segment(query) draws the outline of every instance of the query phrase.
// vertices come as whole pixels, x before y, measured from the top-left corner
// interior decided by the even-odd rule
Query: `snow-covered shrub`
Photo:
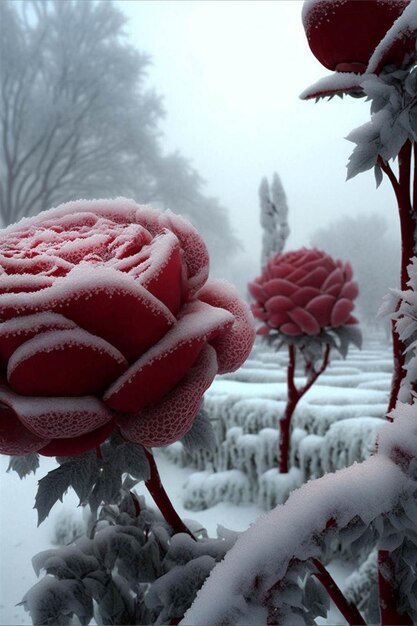
[[[126,492],[119,505],[103,507],[97,520],[91,527],[89,534],[66,546],[41,552],[33,558],[33,564],[38,576],[42,570],[46,574],[25,596],[22,602],[35,624],[70,624],[74,615],[85,625],[94,618],[98,624],[163,624],[182,617],[215,564],[221,560],[236,540],[238,534],[219,527],[217,539],[208,539],[204,528],[199,528],[194,537],[186,534],[173,534],[172,528],[153,510],[147,508],[143,498],[138,499]]]

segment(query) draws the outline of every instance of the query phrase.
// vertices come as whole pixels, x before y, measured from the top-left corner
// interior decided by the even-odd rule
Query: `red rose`
[[[354,307],[353,301],[358,294],[357,284],[352,281],[352,270],[350,264],[334,260],[327,254],[319,250],[303,248],[297,251],[274,255],[268,262],[261,276],[249,284],[249,291],[257,303],[251,306],[254,316],[266,323],[258,330],[258,334],[266,334],[274,329],[285,335],[293,336],[308,335],[318,335],[323,329],[339,327],[343,325],[357,323],[356,319],[350,314]]]
[[[208,275],[208,255],[203,240],[189,222],[170,212],[162,213],[127,200],[68,203],[4,229],[0,235],[0,363],[1,371],[0,402],[0,452],[14,455],[35,451],[49,455],[72,455],[97,446],[116,428],[126,439],[149,446],[163,446],[175,441],[189,430],[198,411],[202,396],[216,374],[239,368],[252,347],[254,333],[249,310],[230,285],[220,282],[206,283]]]
[[[328,69],[344,72],[364,73],[366,69],[370,58],[378,44],[411,0],[307,0],[303,7],[303,23],[310,48],[318,60]],[[389,55],[385,60],[385,64],[391,63],[400,64],[404,56],[404,47],[401,43],[390,50]]]

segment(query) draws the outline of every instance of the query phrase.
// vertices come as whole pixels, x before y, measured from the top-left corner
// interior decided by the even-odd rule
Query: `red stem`
[[[396,608],[398,601],[398,593],[393,574],[393,567],[389,551],[381,550],[378,553],[378,580],[380,603],[380,608],[381,626],[389,626],[396,625],[400,626],[413,624],[413,622],[407,614],[398,614]]]
[[[326,569],[318,559],[312,559],[313,563],[318,572],[314,574],[326,590],[329,596],[332,600],[350,626],[366,626],[366,623],[363,619],[358,609],[353,605],[349,603],[334,580]]]
[[[145,454],[150,466],[150,478],[145,483],[145,485],[155,502],[167,523],[172,527],[174,534],[179,533],[185,533],[189,535],[194,539],[196,538],[185,525],[175,510],[161,482],[160,476],[153,456],[151,452],[144,448]]]
[[[408,278],[407,268],[415,253],[416,215],[413,207],[416,207],[417,196],[416,161],[416,146],[408,140],[398,154],[399,170],[399,176],[397,181],[388,163],[379,158],[378,163],[391,182],[397,201],[400,223],[402,245],[401,250],[401,262],[400,285],[402,290],[406,290]],[[399,593],[391,557],[389,551],[379,550],[378,555],[378,578],[381,625],[386,626],[394,624],[403,625],[413,624],[408,615],[399,615],[396,609]],[[388,411],[392,410],[396,404],[401,383],[405,375],[405,359],[404,355],[405,345],[401,340],[395,330],[394,322],[392,326],[393,348],[393,376]],[[412,149],[414,153],[414,173],[412,199],[410,195],[411,169],[411,161]]]
[[[312,370],[305,385],[302,388],[298,389],[295,384],[296,350],[295,345],[288,345],[289,358],[287,370],[287,384],[288,394],[287,401],[283,417],[279,422],[279,428],[280,432],[279,441],[279,472],[282,474],[288,473],[289,469],[290,430],[292,417],[298,403],[301,398],[311,387],[317,379],[324,371],[329,363],[330,345],[326,344],[321,367],[316,371]]]

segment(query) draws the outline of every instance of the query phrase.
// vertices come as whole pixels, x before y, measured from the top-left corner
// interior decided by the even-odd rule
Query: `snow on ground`
[[[30,625],[30,620],[22,608],[16,605],[22,598],[24,594],[37,580],[31,565],[31,559],[37,552],[51,547],[57,520],[65,513],[81,520],[82,510],[77,508],[77,498],[73,492],[66,493],[62,504],[57,503],[46,521],[37,529],[36,513],[33,509],[37,481],[56,465],[54,459],[43,458],[36,475],[32,475],[21,481],[15,472],[6,473],[8,458],[0,455],[0,626]],[[386,401],[390,382],[390,354],[387,342],[381,341],[366,347],[362,353],[353,350],[347,361],[335,360],[328,372],[328,376],[310,390],[306,398],[315,411],[325,411],[331,406],[362,406],[366,415],[366,407],[383,407]],[[265,511],[255,504],[237,506],[227,502],[220,502],[210,509],[194,512],[183,508],[183,484],[195,470],[173,465],[164,454],[158,453],[156,457],[163,483],[181,517],[195,520],[207,529],[210,536],[215,536],[217,524],[236,530],[244,530]],[[267,355],[256,355],[236,375],[235,380],[223,378],[216,380],[208,394],[218,397],[235,395],[240,398],[285,400],[285,389],[281,369],[276,370],[278,362],[283,365],[283,357],[271,353]],[[344,563],[334,562],[331,569],[340,585],[351,571]],[[319,620],[323,624],[341,624],[346,623],[333,611],[326,620]],[[145,493],[143,485],[139,492]]]

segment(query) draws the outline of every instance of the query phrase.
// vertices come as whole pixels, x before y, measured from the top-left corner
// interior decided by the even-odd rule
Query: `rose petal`
[[[266,298],[266,294],[263,287],[255,280],[255,281],[248,283],[248,289],[250,293],[255,300],[257,300],[262,303],[264,302]]]
[[[234,317],[234,324],[223,333],[213,339],[209,340],[211,345],[216,349],[219,374],[234,371],[240,367],[249,355],[253,346],[255,335],[254,321],[248,305],[242,301],[233,285],[226,281],[216,280],[205,285],[198,295],[200,299],[216,307],[220,307],[229,311]]]
[[[289,318],[288,312],[278,312],[271,314],[268,319],[268,322],[271,327],[278,328],[290,321],[290,316]]]
[[[36,314],[29,315],[16,318],[0,323],[0,358],[6,363],[14,351],[22,344],[29,339],[40,333],[52,330],[76,328],[76,324],[72,321],[59,314],[48,312],[44,312]]]
[[[303,334],[303,332],[299,326],[293,322],[289,322],[281,326],[280,331],[284,334],[292,336],[297,336]]]
[[[234,321],[233,315],[223,309],[212,306],[203,302],[195,301],[186,307],[185,313],[178,321],[177,325],[170,330],[157,344],[146,353],[121,376],[113,383],[104,396],[104,400],[111,408],[124,412],[136,412],[146,405],[154,403],[171,390],[185,375],[187,371],[194,363],[205,343],[211,340],[219,334],[226,332],[232,325]]]
[[[34,434],[26,428],[19,420],[12,408],[4,404],[0,404],[0,453],[11,455],[22,455],[37,451],[41,448],[49,443],[49,438],[40,437]]]
[[[175,322],[175,318],[167,307],[129,276],[112,268],[92,266],[85,264],[79,264],[65,278],[57,279],[52,287],[32,294],[0,294],[0,317],[5,319],[41,311],[55,311],[74,321],[80,327],[105,339],[119,350],[130,361],[137,357],[158,341]]]
[[[167,306],[174,315],[178,313],[181,305],[181,299],[182,287],[181,283],[182,275],[182,266],[181,249],[177,238],[173,233],[167,232],[153,240],[149,247],[149,268],[144,271],[138,278],[141,285]]]
[[[307,273],[303,267],[300,268],[294,269],[287,275],[287,280],[296,285],[302,285],[301,281],[304,279],[307,274]]]
[[[306,286],[318,288],[320,289],[323,283],[326,279],[329,273],[322,267],[318,267],[311,272],[307,273],[304,278],[298,281],[298,286]]]
[[[269,316],[265,311],[259,304],[256,303],[251,305],[251,310],[253,314],[256,318],[264,321],[268,319]]]
[[[336,299],[332,296],[323,294],[316,297],[307,305],[306,310],[310,312],[314,317],[317,321],[320,326],[323,327],[330,325],[330,319],[331,315]]]
[[[349,281],[344,285],[340,294],[341,297],[353,300],[358,296],[359,292],[358,285],[357,283],[353,281]]]
[[[345,323],[354,307],[354,306],[351,300],[345,299],[344,298],[337,301],[334,306],[332,312],[330,321],[332,326],[337,327]]]
[[[289,317],[301,328],[303,332],[309,335],[314,335],[320,333],[320,326],[316,319],[306,310],[298,307],[288,312]]]
[[[44,447],[50,439],[61,438],[75,438],[95,430],[112,421],[113,415],[101,401],[94,397],[62,398],[45,398],[21,396],[5,388],[0,388],[0,402],[12,411],[18,421],[24,425],[35,437],[39,438],[41,442],[38,448]]]
[[[344,282],[344,274],[341,268],[335,268],[323,283],[321,288],[323,292],[329,293],[329,289],[337,285],[340,289]]]
[[[207,344],[201,352],[195,364],[187,373],[184,379],[158,403],[145,408],[137,415],[124,418],[118,418],[118,424],[122,435],[129,440],[149,447],[169,445],[183,436],[191,427],[200,406],[203,394],[211,384],[217,372],[217,362],[215,350]]]
[[[101,338],[80,329],[50,331],[37,335],[21,345],[10,358],[8,365],[8,381],[12,389],[20,394],[28,396],[81,396],[99,394],[128,367],[127,361],[119,351]]]
[[[268,296],[277,296],[275,295],[284,296],[292,296],[293,293],[297,291],[297,287],[287,280],[283,279],[275,278],[264,283],[263,288],[265,292]]]
[[[299,289],[293,294],[291,298],[294,304],[303,307],[307,305],[314,297],[320,295],[320,289],[313,287],[306,286],[308,287],[303,287]]]
[[[180,242],[184,256],[184,260],[188,270],[188,292],[190,296],[195,294],[207,281],[209,270],[209,258],[207,248],[202,238],[196,229],[187,221],[179,215],[168,210],[160,217],[160,223],[175,233]]]
[[[265,306],[268,312],[273,313],[288,311],[294,308],[293,300],[285,296],[275,296],[270,298],[266,301]]]
[[[54,439],[44,447],[38,450],[39,454],[46,456],[72,456],[77,455],[89,450],[96,448],[108,438],[114,429],[114,424],[109,422],[97,429],[79,437],[58,439]]]

